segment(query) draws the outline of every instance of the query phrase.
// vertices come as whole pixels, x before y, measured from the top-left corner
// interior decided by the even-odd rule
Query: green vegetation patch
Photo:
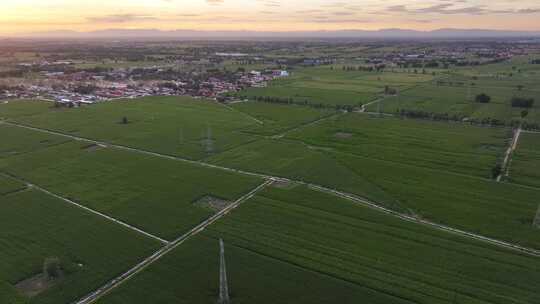
[[[88,150],[88,142],[72,142],[11,158],[0,166],[0,170],[21,177],[49,190],[129,223],[144,230],[172,240],[213,214],[213,211],[194,206],[192,202],[206,195],[217,197],[230,201],[234,201],[261,183],[258,179],[216,169],[212,169],[193,164],[110,148]]]
[[[257,124],[241,113],[226,108],[214,102],[199,100],[187,97],[149,97],[133,100],[106,102],[90,106],[69,109],[65,108],[57,109],[46,103],[41,104],[25,103],[19,104],[15,102],[8,104],[8,109],[12,104],[21,111],[26,110],[30,115],[17,115],[6,117],[21,123],[83,137],[102,140],[124,145],[143,148],[157,152],[197,159],[243,144],[252,140],[251,136],[238,132],[233,131]],[[46,111],[35,114],[35,107],[43,108],[46,104]]]
[[[361,156],[424,167],[490,178],[491,169],[504,153],[508,141],[511,136],[511,130],[502,128],[480,128],[466,125],[441,123],[435,122],[386,118],[371,118],[365,115],[353,114],[348,114],[313,125],[291,133],[287,137],[295,140],[302,141],[311,146],[318,146],[329,147],[337,151]]]
[[[26,188],[24,184],[10,178],[0,175],[0,196],[1,196],[16,192]]]
[[[339,146],[327,147],[314,146],[297,140],[262,140],[226,152],[209,159],[213,163],[245,170],[249,170],[304,181],[355,194],[397,211],[465,230],[531,247],[540,248],[540,235],[531,226],[538,204],[539,190],[506,183],[497,183],[493,180],[452,172],[452,161],[457,161],[457,157],[461,152],[464,158],[477,158],[487,164],[489,159],[496,159],[493,154],[485,159],[475,156],[474,149],[483,150],[487,147],[474,146],[467,148],[465,139],[463,148],[451,149],[451,143],[442,143],[440,149],[436,149],[427,139],[423,143],[424,148],[432,146],[433,158],[427,152],[424,160],[416,159],[413,155],[423,145],[403,145],[404,151],[409,151],[407,156],[391,149],[399,149],[399,144],[387,150],[381,148],[379,153],[386,153],[388,159],[378,156],[364,156],[354,151],[343,152]],[[464,166],[461,170],[473,172],[484,172],[472,161],[467,161],[471,167]],[[437,154],[447,153],[440,163],[436,162]],[[394,154],[404,160],[396,161],[389,156]],[[356,141],[358,136],[353,136],[342,141]],[[481,129],[488,134],[498,131]],[[488,148],[484,154],[491,155]],[[327,136],[335,136],[331,131]],[[436,143],[441,140],[433,139]],[[459,140],[455,145],[460,146]]]
[[[336,112],[322,109],[316,109],[303,107],[292,105],[289,106],[285,105],[274,104],[258,102],[243,102],[232,105],[233,108],[255,118],[263,123],[256,126],[251,126],[245,131],[259,134],[270,135],[285,131],[292,128],[306,124],[333,114]]]
[[[225,241],[225,251],[228,285],[232,303],[242,304],[255,303],[264,304],[269,303],[358,303],[358,299],[370,299],[370,303],[378,304],[397,303],[407,303],[406,301],[392,302],[393,297],[379,294],[366,288],[316,272],[307,270],[289,263],[252,251]],[[188,303],[213,304],[217,302],[219,290],[219,240],[203,236],[198,236],[182,245],[153,265],[97,302],[101,304],[146,303]]]
[[[211,235],[224,238],[226,242],[278,260],[351,282],[372,292],[359,298],[370,303],[378,303],[382,297],[386,297],[385,303],[534,303],[540,301],[537,286],[540,282],[540,262],[537,258],[523,255],[479,242],[400,220],[330,195],[312,191],[304,187],[298,187],[292,190],[267,188],[232,214],[209,229]]]
[[[19,127],[0,123],[0,138],[2,138],[2,143],[0,147],[0,160],[13,156],[30,152],[35,151],[70,141],[71,140],[64,137],[37,132]]]
[[[31,190],[0,197],[0,278],[0,303],[18,303],[47,304],[70,303],[96,289],[122,272],[127,270],[159,247],[158,243],[132,231],[38,191]],[[52,258],[58,259],[58,276],[43,281],[48,285],[41,290],[34,290],[32,297],[24,296],[29,290],[25,290],[21,283],[44,274],[45,261]],[[47,271],[52,275],[54,271]]]
[[[513,154],[510,166],[509,178],[511,182],[513,182],[536,187],[540,187],[540,133],[521,133],[517,149]]]

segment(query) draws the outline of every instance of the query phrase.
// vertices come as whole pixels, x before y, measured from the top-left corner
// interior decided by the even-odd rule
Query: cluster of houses
[[[212,75],[195,81],[194,77],[180,76],[176,79],[168,80],[133,80],[128,71],[121,69],[102,72],[95,72],[81,71],[73,73],[55,72],[45,72],[41,75],[45,78],[33,84],[22,84],[6,89],[0,89],[0,99],[22,98],[27,99],[41,99],[53,101],[60,106],[76,107],[81,105],[116,99],[133,98],[148,96],[188,95],[192,96],[218,99],[226,93],[231,92],[236,92],[248,87],[265,87],[272,79],[290,76],[288,71],[280,70],[238,72],[233,75],[233,79]]]

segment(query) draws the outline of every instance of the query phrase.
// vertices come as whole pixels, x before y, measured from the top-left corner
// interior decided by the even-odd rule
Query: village
[[[225,73],[216,71],[178,73],[172,70],[159,67],[131,68],[114,69],[103,71],[98,69],[94,70],[71,72],[57,71],[59,66],[68,66],[74,63],[64,61],[63,62],[26,64],[21,64],[20,67],[32,68],[38,65],[42,70],[37,79],[26,79],[13,83],[8,82],[0,85],[0,99],[36,99],[53,101],[59,106],[72,107],[117,99],[135,98],[149,96],[186,95],[194,97],[202,97],[225,101],[224,93],[237,92],[248,87],[266,87],[269,81],[277,78],[288,77],[290,72],[283,70],[244,71],[240,69],[234,72]]]

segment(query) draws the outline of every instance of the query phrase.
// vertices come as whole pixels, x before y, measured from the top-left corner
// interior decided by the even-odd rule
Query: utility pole
[[[227,277],[225,261],[224,248],[224,244],[222,239],[220,239],[220,282],[219,295],[218,304],[230,304],[230,299],[229,295]]]
[[[533,222],[533,227],[538,228],[540,228],[540,205],[539,205],[535,218]]]

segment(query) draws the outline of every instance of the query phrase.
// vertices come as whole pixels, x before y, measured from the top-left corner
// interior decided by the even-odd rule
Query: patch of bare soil
[[[35,296],[55,285],[60,279],[49,279],[43,274],[39,274],[32,277],[22,281],[16,284],[15,287],[19,292],[25,296],[30,298]]]
[[[96,144],[89,144],[91,145],[84,146],[80,149],[82,149],[88,152],[93,152],[100,149],[104,148],[104,146]]]
[[[217,212],[222,210],[232,203],[231,202],[226,200],[221,199],[213,196],[208,195],[201,198],[194,202],[194,205]]]
[[[290,181],[281,180],[277,180],[273,182],[272,181],[271,187],[273,187],[283,189],[290,189],[294,188],[297,184],[297,183]]]
[[[342,132],[338,132],[333,135],[337,138],[343,139],[347,139],[352,137],[353,135],[352,133]]]

